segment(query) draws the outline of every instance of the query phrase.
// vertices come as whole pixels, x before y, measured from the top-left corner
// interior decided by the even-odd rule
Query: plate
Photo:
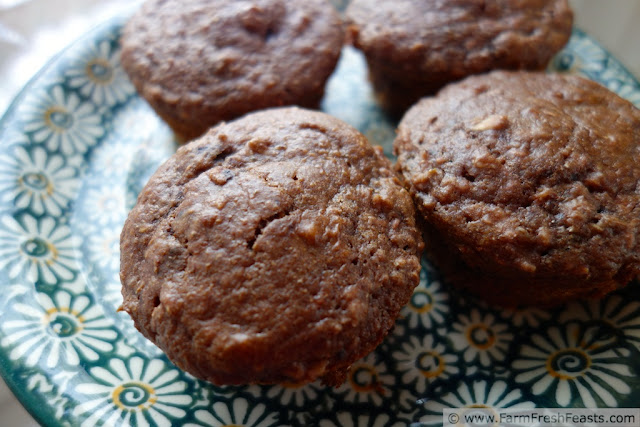
[[[125,17],[104,24],[59,54],[20,93],[0,123],[0,313],[0,370],[10,388],[36,419],[44,425],[92,426],[97,425],[241,425],[259,427],[287,425],[352,426],[441,425],[443,409],[470,406],[521,409],[540,407],[636,407],[640,401],[640,286],[637,282],[599,301],[578,301],[553,310],[529,309],[510,311],[490,307],[454,292],[424,258],[420,282],[389,337],[371,354],[354,364],[343,387],[327,388],[318,383],[305,385],[218,387],[199,380],[173,366],[159,350],[137,332],[127,314],[116,311],[121,302],[119,278],[119,232],[137,194],[155,168],[177,148],[172,133],[135,92],[119,64],[118,36]],[[347,46],[327,89],[322,109],[356,126],[390,155],[395,124],[377,107],[366,77],[366,66],[361,54]],[[640,85],[615,59],[581,31],[575,29],[569,45],[553,59],[552,70],[587,75],[640,106]]]

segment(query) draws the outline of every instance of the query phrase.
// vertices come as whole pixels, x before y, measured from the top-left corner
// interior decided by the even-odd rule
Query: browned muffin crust
[[[544,69],[554,54],[564,46],[570,37],[573,15],[566,0],[494,0],[354,0],[347,9],[350,39],[366,56],[373,84],[381,99],[382,104],[394,114],[401,114],[423,96],[432,94],[448,83],[470,75],[497,69],[520,69],[539,70]]]
[[[315,108],[323,95],[325,83],[337,63],[345,34],[339,16],[327,0],[309,0],[296,2],[279,0],[148,0],[124,27],[122,34],[122,64],[138,91],[164,120],[183,138],[188,140],[198,136],[220,121],[233,119],[251,111],[269,107],[293,105]]]
[[[409,110],[401,122],[394,148],[398,156],[398,165],[426,222],[427,247],[453,283],[483,298],[504,305],[555,305],[572,298],[603,295],[640,275],[640,110],[598,84],[580,77],[529,72],[494,72],[486,75],[472,77],[443,89],[436,97],[424,99]]]
[[[349,365],[375,348],[391,328],[401,307],[406,303],[419,280],[419,252],[423,243],[415,225],[414,208],[410,195],[399,182],[388,159],[355,129],[328,115],[295,108],[285,108],[250,114],[241,119],[215,127],[201,138],[180,148],[150,179],[125,223],[121,238],[121,275],[125,310],[130,313],[140,331],[164,350],[175,364],[194,375],[217,384],[304,382],[322,377],[331,384],[341,383]]]

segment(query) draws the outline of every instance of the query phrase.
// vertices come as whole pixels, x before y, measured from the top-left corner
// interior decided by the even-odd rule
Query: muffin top
[[[420,211],[428,222],[452,240],[463,257],[495,266],[514,265],[518,271],[542,277],[563,274],[591,281],[615,280],[624,283],[640,272],[640,111],[631,104],[598,84],[580,77],[529,72],[496,71],[486,75],[474,76],[444,89],[435,97],[424,99],[407,112],[400,125],[394,149],[398,156],[398,164],[410,187]]]
[[[418,282],[420,238],[415,226],[413,203],[407,191],[401,186],[387,159],[353,128],[327,114],[286,107],[250,114],[239,120],[217,126],[201,138],[179,149],[150,179],[125,223],[121,238],[121,274],[125,310],[130,313],[137,327],[167,353],[177,365],[197,376],[219,384],[268,383],[287,381],[309,381],[321,376],[339,382],[335,374],[372,350],[383,338]]]
[[[201,134],[213,124],[261,108],[292,104],[308,105],[309,94],[313,94],[315,102],[323,92],[325,81],[333,70],[340,54],[344,33],[339,16],[327,0],[311,0],[299,2],[281,0],[147,0],[125,26],[122,35],[122,63],[141,95],[152,103],[162,116],[168,116],[172,125],[190,136]],[[187,121],[192,128],[180,129],[180,121]],[[202,122],[197,124],[194,115]]]
[[[493,1],[475,0],[407,0],[389,1],[353,0],[347,11],[350,35],[355,45],[364,51],[370,61],[386,69],[390,74],[404,76],[408,81],[424,79],[420,74],[425,73],[438,84],[462,78],[467,75],[497,68],[518,69],[543,69],[552,56],[568,41],[571,31],[573,15],[566,0],[497,0]]]

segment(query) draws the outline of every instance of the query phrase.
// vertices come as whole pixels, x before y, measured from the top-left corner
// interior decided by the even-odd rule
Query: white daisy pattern
[[[385,361],[378,361],[375,352],[354,363],[350,368],[347,375],[347,381],[340,387],[336,391],[345,401],[353,403],[367,403],[378,406],[383,404],[385,398],[390,396],[396,382],[396,377],[390,373]]]
[[[640,86],[636,80],[618,61],[614,59],[592,39],[586,36],[579,30],[574,30],[568,46],[555,57],[550,66],[551,71],[557,71],[581,74],[604,85],[609,89],[638,106],[640,105]]]
[[[429,385],[437,380],[448,378],[459,373],[460,369],[457,365],[458,357],[456,354],[447,352],[443,343],[436,343],[432,335],[427,335],[420,340],[417,336],[410,336],[408,340],[401,345],[399,350],[392,353],[392,357],[396,362],[397,371],[401,372],[402,384],[415,384],[416,390],[420,393],[427,391]]]
[[[621,77],[622,73],[626,73],[619,64],[615,64],[620,68],[620,72],[614,72],[609,68],[605,69],[600,77],[606,82],[606,87],[620,96],[627,99],[637,107],[640,105],[640,95],[638,92],[638,83]]]
[[[45,92],[36,91],[34,96],[25,100],[21,111],[24,122],[24,131],[30,134],[35,143],[43,143],[50,152],[61,151],[63,155],[83,154],[91,147],[95,145],[100,137],[104,136],[105,130],[101,115],[97,113],[95,106],[89,102],[82,101],[78,95],[73,92],[65,91],[61,85],[55,85]]]
[[[134,423],[138,426],[147,426],[151,424],[162,426],[181,425],[180,420],[186,416],[186,410],[193,401],[193,397],[189,393],[187,384],[181,377],[179,370],[159,359],[147,359],[135,356],[126,361],[113,357],[106,366],[97,366],[89,369],[92,381],[76,385],[76,392],[83,396],[86,400],[73,409],[73,416],[84,418],[81,427],[90,427],[102,423],[109,426],[128,426]]]
[[[552,315],[549,311],[534,307],[521,307],[523,308],[511,309],[506,309],[502,310],[502,315],[510,319],[514,326],[519,328],[528,326],[530,327],[537,328],[541,322],[550,319]]]
[[[637,108],[640,108],[640,92],[638,84],[634,85],[629,84],[627,85],[623,85],[616,91],[621,97],[626,99],[633,103]]]
[[[368,414],[361,414],[349,412],[340,412],[336,414],[335,420],[331,419],[326,419],[320,420],[319,425],[321,427],[406,427],[407,422],[397,421],[393,420],[388,414],[380,414],[376,415]]]
[[[70,87],[78,90],[83,95],[90,98],[97,105],[106,105],[111,106],[124,101],[136,91],[126,75],[119,61],[120,51],[118,44],[114,44],[111,40],[103,40],[96,43],[91,43],[81,49],[75,59],[67,68],[65,76]]]
[[[212,411],[208,411],[203,409],[195,411],[195,417],[199,424],[188,423],[185,427],[203,426],[212,427],[229,427],[233,426],[254,427],[273,427],[281,425],[278,413],[269,411],[263,403],[254,404],[243,397],[238,397],[228,402],[216,401],[212,406]]]
[[[76,375],[77,371],[69,371],[62,369],[57,369],[49,375],[45,375],[41,373],[37,373],[29,377],[26,386],[30,393],[46,396],[47,401],[55,411],[54,415],[55,419],[60,420],[64,418],[65,414],[65,408],[67,408],[70,402],[69,398],[57,392],[58,389],[65,389],[72,378]]]
[[[530,388],[533,394],[546,396],[559,406],[566,407],[571,405],[575,406],[579,400],[584,407],[599,407],[598,399],[608,407],[618,407],[617,396],[631,393],[631,389],[627,382],[634,375],[627,364],[612,350],[601,350],[597,344],[586,339],[578,323],[572,322],[562,328],[554,326],[550,328],[545,335],[536,334],[532,336],[530,343],[522,346],[518,356],[511,365],[516,374],[515,381]]]
[[[500,380],[493,382],[482,379],[478,379],[461,384],[456,390],[429,400],[424,405],[423,414],[420,418],[420,425],[429,426],[443,426],[443,409],[458,409],[457,414],[461,416],[466,413],[477,411],[492,414],[498,414],[500,409],[507,409],[515,411],[535,408],[535,404],[523,398],[521,390],[511,387],[504,381]]]
[[[110,137],[95,148],[91,155],[90,162],[90,178],[99,178],[104,181],[106,176],[109,181],[115,181],[119,182],[125,180],[135,153],[130,146],[135,143],[122,137],[117,139]]]
[[[97,277],[91,276],[89,281],[92,286],[93,291],[98,295],[101,302],[115,309],[122,303],[121,284],[119,276],[119,271],[120,257],[119,259],[120,228],[110,227],[102,227],[89,234],[85,239],[87,243],[86,250],[82,252],[87,258],[84,262],[98,275]],[[95,281],[99,283],[92,283]]]
[[[65,291],[57,291],[52,297],[43,293],[37,293],[38,307],[17,302],[12,308],[19,319],[5,320],[0,326],[6,336],[1,341],[2,346],[11,348],[9,356],[12,360],[23,359],[26,366],[34,366],[40,362],[48,368],[58,367],[61,362],[74,366],[78,366],[81,360],[98,361],[99,354],[111,351],[118,336],[117,332],[112,329],[112,323],[106,319],[99,307],[92,304],[90,298],[85,295],[73,296]]]
[[[111,136],[116,140],[127,140],[138,143],[142,140],[142,144],[148,144],[150,149],[155,148],[150,140],[154,138],[162,145],[167,138],[173,141],[174,137],[173,133],[168,126],[162,121],[142,98],[136,97],[129,102],[115,113],[113,133]],[[130,149],[127,154],[133,154]]]
[[[78,245],[78,237],[72,234],[68,226],[58,223],[51,217],[44,217],[37,219],[29,214],[21,215],[20,221],[11,216],[3,216],[0,220],[0,268],[7,269],[10,279],[16,279],[26,273],[26,277],[33,282],[51,285],[56,284],[61,280],[68,281],[73,279],[76,273],[75,251]]]
[[[31,142],[28,136],[22,130],[21,126],[11,127],[8,126],[0,131],[0,138],[2,141],[2,145],[0,148],[0,157],[2,157],[2,168],[8,167],[9,168],[15,167],[16,161],[13,157],[13,150],[16,150],[18,146],[20,146],[27,149]]]
[[[92,229],[111,226],[121,226],[126,218],[127,213],[126,208],[126,200],[125,195],[121,188],[111,185],[109,180],[108,181],[96,182],[96,186],[88,187],[80,202],[83,208],[83,214],[86,214],[86,221],[93,225]]]
[[[48,155],[42,147],[36,146],[29,150],[23,146],[15,146],[11,154],[0,154],[0,200],[4,203],[12,203],[18,210],[27,208],[37,215],[47,214],[54,216],[59,216],[76,194],[80,183],[79,173],[80,157],[70,157],[66,158],[57,154]]]
[[[117,312],[119,307],[122,305],[123,299],[121,292],[121,283],[113,278],[111,280],[107,280],[103,282],[100,282],[91,287],[105,309],[111,312]],[[130,318],[128,319],[124,316],[126,327],[134,327]],[[141,337],[144,344],[148,347],[153,345],[150,341],[143,337]],[[126,337],[131,339],[131,334],[125,332]],[[99,285],[100,289],[96,289]],[[137,329],[136,331],[133,333],[137,333]]]
[[[316,400],[322,392],[323,388],[319,382],[307,384],[293,383],[286,383],[270,387],[265,394],[270,399],[278,402],[283,405],[299,408],[304,406],[309,402]]]
[[[442,288],[442,284],[437,280],[428,280],[424,265],[421,274],[421,279],[419,285],[415,288],[411,298],[407,305],[401,311],[401,317],[406,318],[409,328],[415,328],[420,325],[428,329],[443,324],[445,316],[449,313],[449,296]]]
[[[549,68],[554,71],[583,74],[588,77],[592,75],[599,75],[605,67],[608,56],[608,54],[603,50],[592,40],[584,36],[578,31],[575,30],[569,41],[568,47],[559,52],[553,59]]]
[[[599,345],[614,344],[618,343],[619,335],[636,347],[640,352],[640,302],[626,300],[618,295],[611,295],[601,300],[592,300],[569,303],[557,319],[563,323],[573,321],[579,321],[589,326],[587,333],[593,336]]]
[[[490,367],[493,363],[503,361],[513,336],[509,329],[508,324],[500,321],[491,313],[482,314],[479,310],[475,308],[471,310],[470,315],[460,314],[457,320],[453,325],[453,331],[448,334],[455,349],[463,352],[464,361],[468,363],[479,361],[480,365],[485,368]]]
[[[87,240],[87,251],[90,263],[109,275],[119,272],[119,257],[120,229],[113,227],[103,227],[89,234]]]

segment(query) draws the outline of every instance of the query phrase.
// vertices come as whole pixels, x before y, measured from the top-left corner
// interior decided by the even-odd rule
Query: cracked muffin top
[[[323,95],[325,82],[334,69],[341,51],[344,35],[340,17],[328,0],[287,1],[283,0],[147,0],[125,26],[121,38],[123,66],[140,94],[179,135],[186,139],[197,137],[219,121],[230,120],[248,112],[264,108],[291,105],[315,108]]]
[[[242,119],[215,127],[199,139],[184,146],[158,169],[140,194],[121,234],[121,275],[125,310],[131,314],[137,328],[166,352],[175,364],[196,376],[218,384],[305,382],[322,377],[328,384],[340,384],[350,364],[374,349],[392,326],[401,307],[407,302],[419,279],[421,240],[415,224],[413,203],[407,191],[401,186],[388,159],[354,128],[326,114],[297,108],[279,108],[247,115]]]
[[[557,299],[601,294],[625,284],[640,273],[640,110],[599,84],[577,76],[528,72],[496,71],[486,75],[474,76],[445,88],[435,97],[424,99],[408,111],[400,124],[394,146],[399,166],[409,185],[419,210],[430,225],[446,239],[448,247],[469,267],[508,281],[506,300],[511,296],[517,301],[521,288],[530,287],[531,294],[522,303],[542,301],[560,291]],[[546,293],[541,290],[556,285]]]

